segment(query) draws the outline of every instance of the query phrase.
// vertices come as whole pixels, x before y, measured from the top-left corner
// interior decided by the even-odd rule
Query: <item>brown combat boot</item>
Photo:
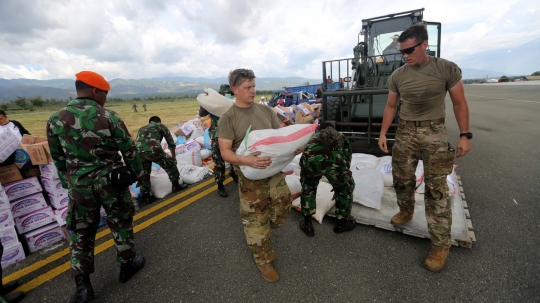
[[[425,268],[431,271],[436,272],[440,271],[444,266],[445,262],[446,259],[449,253],[449,248],[445,249],[440,247],[433,246],[429,254],[425,260],[424,265]]]
[[[258,267],[261,273],[266,280],[270,282],[275,282],[279,280],[279,276],[277,272],[271,263],[266,263],[268,264],[258,265]]]
[[[398,226],[400,226],[411,220],[413,217],[413,213],[411,213],[400,211],[399,213],[393,216],[391,220],[391,224]]]

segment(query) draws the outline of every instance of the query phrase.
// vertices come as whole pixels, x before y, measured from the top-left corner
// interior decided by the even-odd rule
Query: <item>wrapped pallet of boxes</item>
[[[0,129],[0,163],[2,163],[12,155],[15,151],[21,142],[21,140],[9,129]]]
[[[48,194],[51,205],[56,209],[60,209],[67,206],[69,202],[68,190],[63,188],[60,179],[52,179],[46,178],[42,176],[41,179],[44,189]]]

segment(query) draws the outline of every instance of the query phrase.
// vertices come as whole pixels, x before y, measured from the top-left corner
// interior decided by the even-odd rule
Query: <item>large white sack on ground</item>
[[[194,140],[199,143],[199,146],[200,144],[203,149],[205,146],[204,136],[201,136],[194,139]]]
[[[355,188],[353,192],[353,202],[369,207],[380,210],[381,208],[381,200],[383,195],[384,187],[383,174],[376,169],[372,168],[363,168],[361,169],[356,169],[352,170],[353,178],[355,182]]]
[[[180,154],[176,156],[177,164],[178,165],[183,165],[202,166],[202,161],[201,152],[200,150],[197,150],[186,153]]]
[[[288,175],[284,178],[290,190],[293,199],[297,197],[301,194],[302,190],[300,181],[300,177],[295,175]]]
[[[277,129],[258,130],[250,132],[244,139],[235,153],[241,156],[246,156],[257,151],[261,152],[261,157],[270,157],[272,161],[271,165],[265,169],[257,169],[249,166],[241,165],[240,168],[245,177],[252,180],[259,180],[271,177],[279,172],[291,162],[295,157],[294,153],[298,148],[303,147],[308,143],[318,126],[313,124],[299,124]]]
[[[206,159],[212,156],[212,151],[207,149],[201,149],[200,152],[201,159]]]
[[[201,106],[209,112],[214,115],[220,117],[234,104],[234,101],[223,96],[211,88],[206,88],[205,91],[206,93],[199,94],[196,99]]]
[[[351,171],[358,163],[362,163],[365,164],[360,167],[376,168],[379,162],[379,159],[375,156],[367,154],[359,153],[354,153],[352,154],[351,165]]]
[[[326,213],[334,206],[335,202],[333,199],[334,194],[332,186],[328,183],[323,182],[319,182],[317,190],[316,199],[316,213],[311,217],[315,218],[321,225],[323,220]],[[301,198],[299,197],[294,200],[292,205],[297,209],[301,211]]]
[[[185,184],[193,184],[202,180],[208,175],[212,173],[207,167],[198,167],[190,165],[178,165],[178,169],[181,177]]]
[[[383,174],[384,186],[387,187],[393,187],[392,165],[391,158],[389,163],[385,158],[384,162],[380,161],[376,168],[379,171]],[[416,181],[415,188],[418,188],[424,179],[424,170],[423,161],[419,160],[415,173],[415,177]]]
[[[172,183],[170,182],[168,174],[151,174],[150,177],[151,187],[151,191],[155,198],[162,198],[171,193],[172,191]],[[181,177],[179,179],[179,184],[183,184],[183,181]]]
[[[291,162],[291,163],[295,164],[299,166],[300,164],[300,158],[301,160],[302,153],[301,153],[297,155],[296,155]]]

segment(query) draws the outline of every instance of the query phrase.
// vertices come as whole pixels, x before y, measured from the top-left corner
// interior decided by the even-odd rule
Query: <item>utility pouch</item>
[[[131,169],[125,166],[123,166],[112,170],[109,174],[109,178],[110,182],[111,185],[117,188],[124,188],[129,186],[135,182],[137,181],[136,175],[135,174]]]

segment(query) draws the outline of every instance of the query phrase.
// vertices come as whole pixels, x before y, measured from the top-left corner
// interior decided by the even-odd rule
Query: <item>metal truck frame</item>
[[[432,56],[440,57],[441,23],[423,21],[424,8],[362,20],[362,29],[358,36],[358,42],[353,50],[354,54],[353,58],[326,61],[322,62],[322,121],[333,123],[335,128],[343,133],[351,140],[353,151],[378,155],[383,155],[378,146],[378,137],[380,132],[384,110],[388,95],[386,84],[387,80],[394,70],[406,63],[400,53],[398,44],[396,40],[400,33],[408,27],[417,23],[422,23],[426,25],[430,37],[427,53]],[[343,78],[345,83],[343,90],[330,91],[325,80],[337,74],[339,79]],[[399,119],[399,105],[396,117],[386,135],[389,149],[391,149],[395,140],[395,133]],[[391,43],[383,50],[387,42]]]

